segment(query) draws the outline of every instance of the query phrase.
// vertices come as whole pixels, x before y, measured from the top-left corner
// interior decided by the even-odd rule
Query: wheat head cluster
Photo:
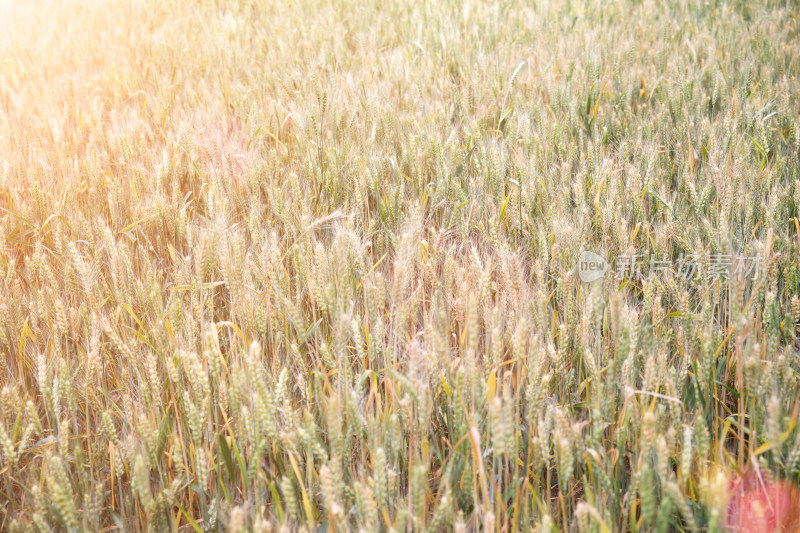
[[[730,491],[736,477],[753,471],[760,483],[800,481],[800,328],[800,11],[794,1],[393,1],[40,0],[0,4],[0,531],[498,531],[723,531],[736,526]],[[640,254],[643,268],[586,283],[575,269],[584,249],[609,259]],[[742,255],[759,265],[746,276],[709,276],[714,258]],[[680,258],[693,258],[697,272],[686,277],[674,267]],[[647,261],[664,257],[667,266],[657,271]]]

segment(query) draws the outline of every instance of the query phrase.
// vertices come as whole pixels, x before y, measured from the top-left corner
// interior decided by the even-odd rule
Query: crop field
[[[0,0],[0,531],[363,532],[798,532],[800,525],[800,9],[793,0],[600,1],[192,0]]]

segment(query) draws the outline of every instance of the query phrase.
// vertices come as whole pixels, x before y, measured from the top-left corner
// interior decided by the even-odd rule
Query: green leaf
[[[235,469],[229,446],[226,439],[222,434],[217,434],[217,446],[222,458],[228,472],[229,478],[232,482],[235,478]]]
[[[503,122],[511,115],[514,109],[514,105],[511,105],[506,108],[502,113],[498,122],[498,127],[502,126]]]
[[[498,221],[498,226],[501,226],[504,220],[504,218],[509,202],[511,195],[507,195],[502,206]]]
[[[197,533],[204,533],[202,529],[195,520],[191,518],[184,508],[178,503],[178,508],[187,520],[193,529]]]

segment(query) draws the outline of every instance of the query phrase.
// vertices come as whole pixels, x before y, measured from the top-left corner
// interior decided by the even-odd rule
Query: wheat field
[[[453,1],[88,0],[0,2],[0,531],[465,532],[798,531],[800,467],[800,11],[794,1]]]

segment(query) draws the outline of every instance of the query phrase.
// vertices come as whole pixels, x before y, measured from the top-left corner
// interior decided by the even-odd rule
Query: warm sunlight
[[[800,532],[800,29],[796,2],[785,0],[505,0],[288,0],[0,0],[0,532],[528,532]]]

